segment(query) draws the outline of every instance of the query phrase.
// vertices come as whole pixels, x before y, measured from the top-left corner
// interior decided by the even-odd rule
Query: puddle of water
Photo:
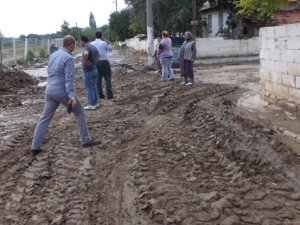
[[[24,72],[25,72],[31,76],[39,78],[42,78],[43,80],[48,76],[47,71],[47,67],[42,67],[44,68],[39,68],[24,70]],[[39,81],[38,86],[39,87],[45,87],[47,85],[47,81]]]
[[[41,81],[38,83],[38,87],[46,87],[47,83],[47,81],[43,81],[42,83]]]
[[[47,67],[42,67],[44,68],[39,68],[24,70],[24,72],[25,72],[32,76],[37,77],[45,77],[49,76],[47,74]]]
[[[22,105],[33,105],[38,103],[44,100],[40,100],[34,99],[36,100],[30,99],[26,99],[28,100],[24,100],[22,103]]]
[[[247,92],[238,100],[237,105],[241,107],[244,107],[252,109],[259,109],[263,110],[263,106],[264,107],[269,105],[268,102],[267,102],[263,100],[259,97],[259,94],[255,93],[251,93]]]

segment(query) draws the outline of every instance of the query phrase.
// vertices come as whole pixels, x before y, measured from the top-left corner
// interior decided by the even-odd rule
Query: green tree
[[[235,0],[235,3],[238,10],[238,14],[241,15],[256,15],[268,18],[270,18],[273,12],[281,8],[282,7],[287,5],[288,1],[289,0]]]
[[[159,36],[162,30],[167,30],[172,33],[179,32],[183,33],[187,30],[191,30],[190,22],[192,19],[192,1],[182,0],[153,0],[154,34]],[[137,23],[143,26],[146,31],[146,0],[125,0],[125,3],[130,5],[132,10],[131,11],[131,24]],[[206,0],[197,0],[197,8],[200,8]],[[210,0],[213,2],[223,1],[226,2],[226,0]]]
[[[140,24],[136,23],[131,23],[129,26],[130,31],[132,31],[133,35],[144,33],[146,33],[145,27]]]
[[[130,19],[130,10],[128,9],[124,9],[119,12],[114,12],[110,14],[109,22],[109,26],[111,30],[110,32],[116,37],[117,37],[122,41],[123,41],[127,38],[129,38],[133,36],[132,32],[130,31],[129,26],[131,24]]]
[[[78,27],[71,27],[73,28],[69,28],[69,32],[68,34],[72,35],[75,39],[75,40],[79,41],[81,36],[82,36],[83,32],[83,29]]]
[[[19,37],[20,40],[25,41],[26,36],[23,34],[22,33]]]
[[[118,34],[118,33],[113,30],[109,28],[108,28],[103,35],[105,38],[113,42],[121,40]]]
[[[97,27],[96,23],[95,18],[92,12],[90,12],[89,20],[89,24],[90,28],[92,28],[96,29]]]
[[[61,26],[61,31],[63,35],[65,35],[69,34],[70,29],[69,26],[70,25],[69,22],[65,21],[63,21],[63,24]]]
[[[97,30],[96,28],[86,27],[87,28],[83,29],[83,31],[82,35],[84,35],[88,37],[90,41],[94,40],[95,38],[95,33]]]

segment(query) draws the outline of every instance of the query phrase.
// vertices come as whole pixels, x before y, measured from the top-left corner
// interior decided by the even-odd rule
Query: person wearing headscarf
[[[181,76],[185,79],[184,80],[181,84],[190,85],[194,84],[194,76],[193,67],[197,52],[195,41],[193,40],[193,36],[191,32],[187,31],[184,36],[185,40],[180,49],[179,55],[180,67]]]

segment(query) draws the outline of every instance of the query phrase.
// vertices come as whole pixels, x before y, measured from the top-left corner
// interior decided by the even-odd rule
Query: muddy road
[[[99,110],[87,112],[88,123],[91,134],[103,143],[89,149],[81,149],[74,119],[63,107],[59,108],[51,124],[43,145],[45,151],[36,157],[32,157],[30,150],[31,141],[36,122],[43,108],[43,88],[30,81],[26,87],[9,87],[9,91],[1,91],[0,144],[0,225],[18,224],[31,225],[37,224],[124,225],[254,225],[300,225],[300,159],[292,147],[281,141],[280,134],[268,123],[254,113],[238,106],[239,99],[247,91],[250,84],[258,82],[257,72],[258,64],[252,66],[256,72],[251,75],[235,70],[240,82],[203,82],[204,77],[213,76],[218,65],[196,68],[196,83],[192,86],[181,85],[178,72],[175,81],[161,82],[159,74],[144,68],[145,56],[123,50],[111,54],[113,74],[114,99],[101,101]],[[75,87],[83,103],[87,102],[80,71],[78,68]],[[228,66],[221,67],[228,71]]]

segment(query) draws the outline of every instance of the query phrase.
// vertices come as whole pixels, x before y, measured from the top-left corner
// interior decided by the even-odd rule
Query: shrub
[[[32,62],[36,60],[36,57],[34,53],[30,50],[27,52],[26,60],[30,62]]]
[[[47,56],[47,50],[44,48],[40,49],[40,51],[39,56],[43,58],[46,58]]]

